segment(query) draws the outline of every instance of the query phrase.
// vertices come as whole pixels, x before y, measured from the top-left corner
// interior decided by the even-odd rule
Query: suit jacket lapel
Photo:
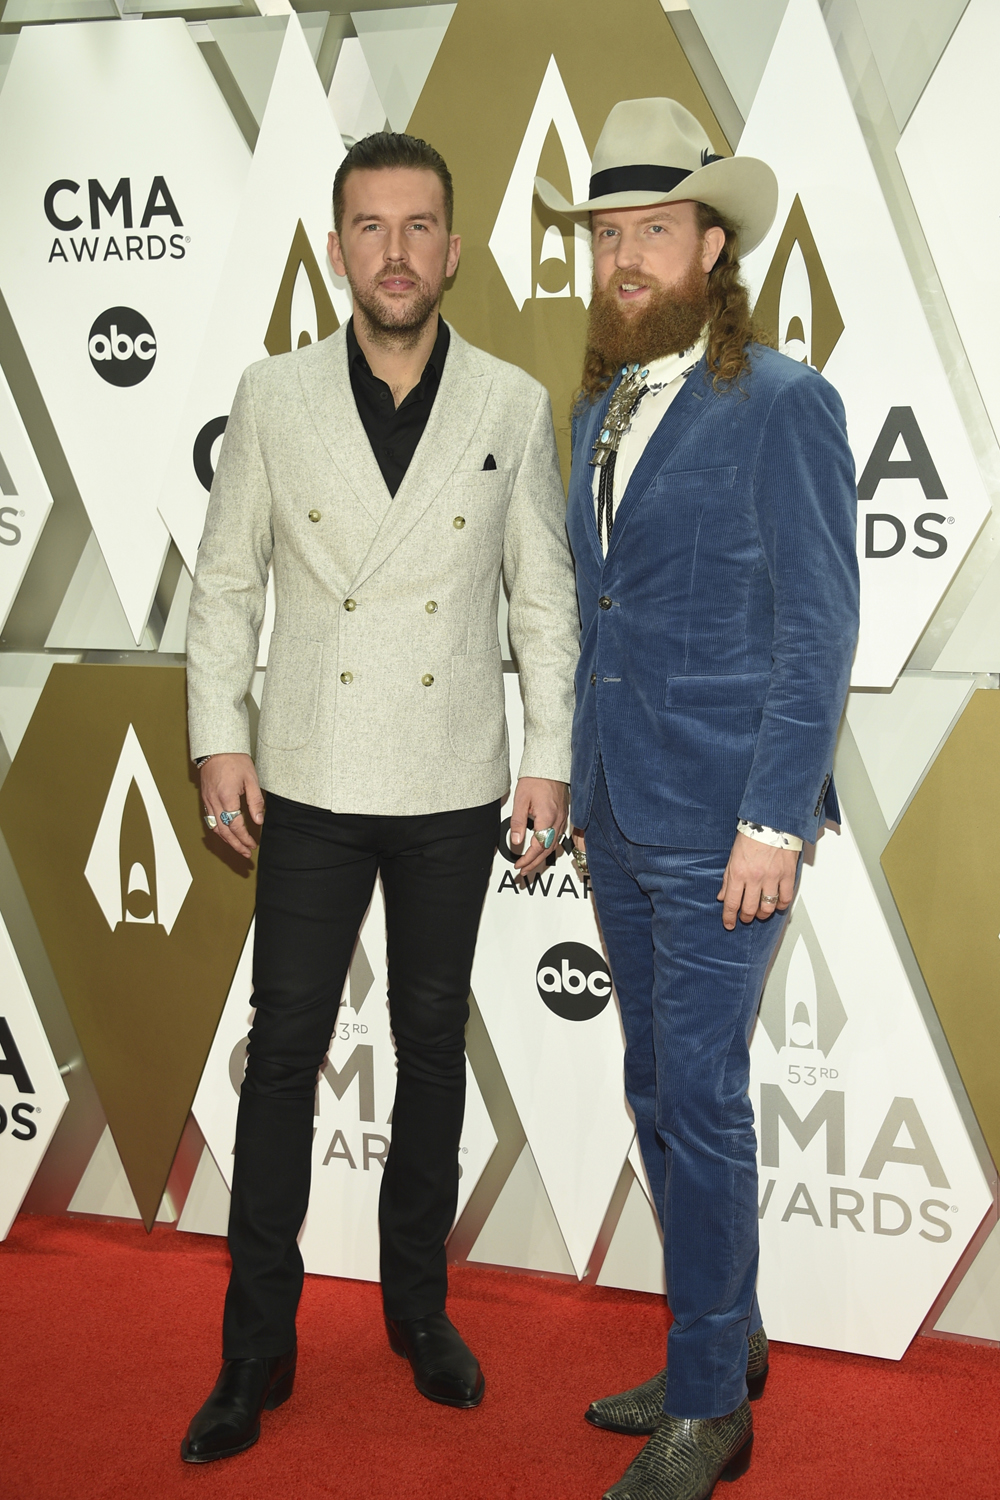
[[[712,390],[705,382],[706,362],[704,357],[687,378],[682,389],[673,400],[647,443],[644,451],[632,474],[623,496],[616,506],[609,555],[613,553],[619,542],[626,523],[659,471],[667,461],[680,440],[711,404]]]
[[[347,356],[346,327],[342,327],[322,343],[324,358],[300,362],[299,377],[304,400],[321,439],[338,471],[362,507],[377,524],[382,522],[392,502],[357,410],[350,379]]]
[[[377,534],[362,565],[350,586],[353,591],[375,572],[405,538],[436,498],[459,464],[480,423],[492,380],[478,364],[472,348],[451,329],[451,340],[438,392],[423,434],[399,489],[389,504]],[[361,427],[362,438],[368,443]]]

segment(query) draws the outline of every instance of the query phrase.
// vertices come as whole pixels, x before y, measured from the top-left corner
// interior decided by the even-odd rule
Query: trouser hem
[[[291,1345],[287,1343],[280,1347],[269,1344],[257,1347],[247,1344],[223,1345],[222,1360],[263,1359],[280,1358],[289,1355],[297,1355],[297,1344],[294,1340]]]

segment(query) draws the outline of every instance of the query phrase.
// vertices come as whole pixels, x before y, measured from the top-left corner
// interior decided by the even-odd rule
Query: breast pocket
[[[277,749],[291,750],[299,748],[310,739],[316,723],[323,652],[323,643],[295,635],[272,635],[265,678],[258,732],[258,739]]]
[[[452,476],[451,493],[460,514],[465,516],[466,524],[502,524],[510,497],[514,476],[514,470],[498,468],[494,470],[471,471],[459,471]]]
[[[748,508],[746,486],[739,483],[739,467],[733,465],[663,473],[657,481],[657,509],[661,525],[691,544],[691,564],[697,566],[700,581],[703,577],[711,588],[712,569],[721,568],[721,577],[730,577],[734,563],[740,568],[753,565],[759,551],[759,540],[754,519]]]
[[[733,465],[697,469],[660,472],[656,486],[658,495],[679,501],[704,503],[723,499],[734,489],[739,466]]]

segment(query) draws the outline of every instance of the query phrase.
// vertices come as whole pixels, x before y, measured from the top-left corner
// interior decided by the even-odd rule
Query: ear
[[[328,238],[327,249],[329,259],[335,273],[339,276],[346,276],[347,272],[346,264],[344,259],[339,234],[335,231],[330,231]]]
[[[713,226],[707,230],[703,238],[702,261],[702,269],[707,274],[712,270],[725,245],[725,233],[721,227]]]
[[[456,271],[459,261],[461,249],[461,237],[457,235],[450,235],[445,271],[446,277],[451,277]]]

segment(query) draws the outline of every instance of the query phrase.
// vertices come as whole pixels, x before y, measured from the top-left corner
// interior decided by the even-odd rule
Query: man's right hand
[[[214,832],[237,852],[249,860],[256,851],[257,845],[246,827],[246,816],[243,811],[243,799],[250,818],[259,825],[264,819],[264,801],[251,756],[241,753],[212,755],[200,770],[202,800],[206,813],[216,818]],[[238,808],[241,815],[228,826],[221,821],[221,811],[235,812]]]

